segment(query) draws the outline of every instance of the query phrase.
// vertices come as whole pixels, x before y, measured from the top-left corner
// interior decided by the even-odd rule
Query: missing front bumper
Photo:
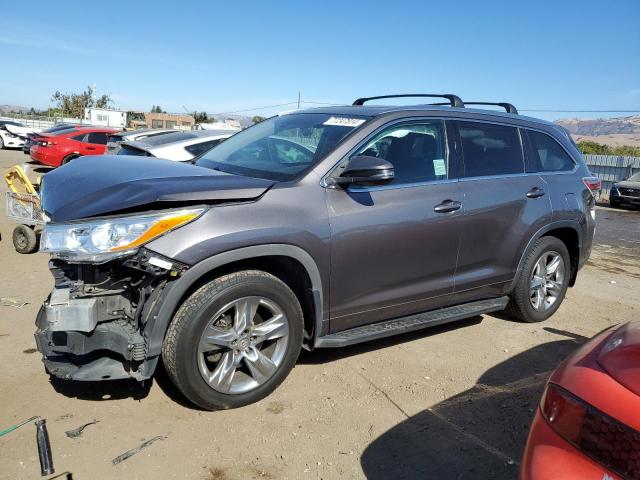
[[[116,295],[105,297],[70,299],[67,292],[55,291],[40,310],[37,317],[35,338],[38,349],[43,355],[43,361],[48,372],[58,378],[88,381],[130,378],[145,380],[151,376],[157,362],[157,358],[146,359],[146,343],[140,332],[133,327],[129,321],[118,317],[125,307],[126,299]]]

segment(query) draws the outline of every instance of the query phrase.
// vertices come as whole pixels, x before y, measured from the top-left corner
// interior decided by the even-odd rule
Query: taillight
[[[584,184],[591,192],[596,198],[598,197],[602,186],[602,182],[599,178],[594,176],[584,177],[583,176],[582,180]]]
[[[553,429],[557,433],[579,450],[600,464],[626,478],[633,480],[640,480],[640,432],[637,432],[593,407],[557,385],[548,384],[541,403],[541,410],[544,417]]]

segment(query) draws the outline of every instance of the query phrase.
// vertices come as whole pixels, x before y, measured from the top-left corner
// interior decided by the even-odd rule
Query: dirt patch
[[[266,410],[270,413],[277,415],[281,413],[286,409],[288,408],[288,406],[282,402],[270,402]]]
[[[230,480],[230,478],[227,474],[227,470],[222,468],[213,467],[208,469],[207,476],[204,478],[207,480]]]
[[[28,354],[32,354],[36,352],[37,350],[34,348],[30,348],[23,350],[23,353]]]

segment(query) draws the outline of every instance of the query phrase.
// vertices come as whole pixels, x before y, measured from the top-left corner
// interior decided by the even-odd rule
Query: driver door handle
[[[542,189],[538,187],[533,187],[533,188],[525,194],[529,198],[538,198],[544,196],[546,192]]]
[[[446,200],[439,204],[434,207],[434,212],[439,213],[446,213],[453,212],[458,210],[462,207],[462,203],[457,201],[450,200]]]

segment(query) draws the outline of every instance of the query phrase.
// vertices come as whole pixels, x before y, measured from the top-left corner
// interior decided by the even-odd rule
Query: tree
[[[259,123],[265,120],[266,120],[266,118],[262,116],[257,115],[252,118],[252,122],[255,124]]]
[[[93,107],[100,108],[107,108],[112,101],[110,94],[104,94],[97,98],[94,98],[95,91],[90,85],[81,93],[62,93],[58,90],[52,95],[51,100],[56,103],[58,108],[62,111],[63,115],[67,115],[72,117],[79,118],[84,117],[84,109]]]
[[[162,109],[159,105],[153,105],[151,111],[151,113],[168,113]]]
[[[638,156],[640,156],[640,147],[631,146],[625,145],[612,147],[612,146],[601,144],[591,141],[582,141],[577,144],[583,154],[602,155]]]
[[[215,118],[209,118],[206,112],[202,112],[194,111],[192,115],[194,117],[195,123],[204,123],[215,122]]]

